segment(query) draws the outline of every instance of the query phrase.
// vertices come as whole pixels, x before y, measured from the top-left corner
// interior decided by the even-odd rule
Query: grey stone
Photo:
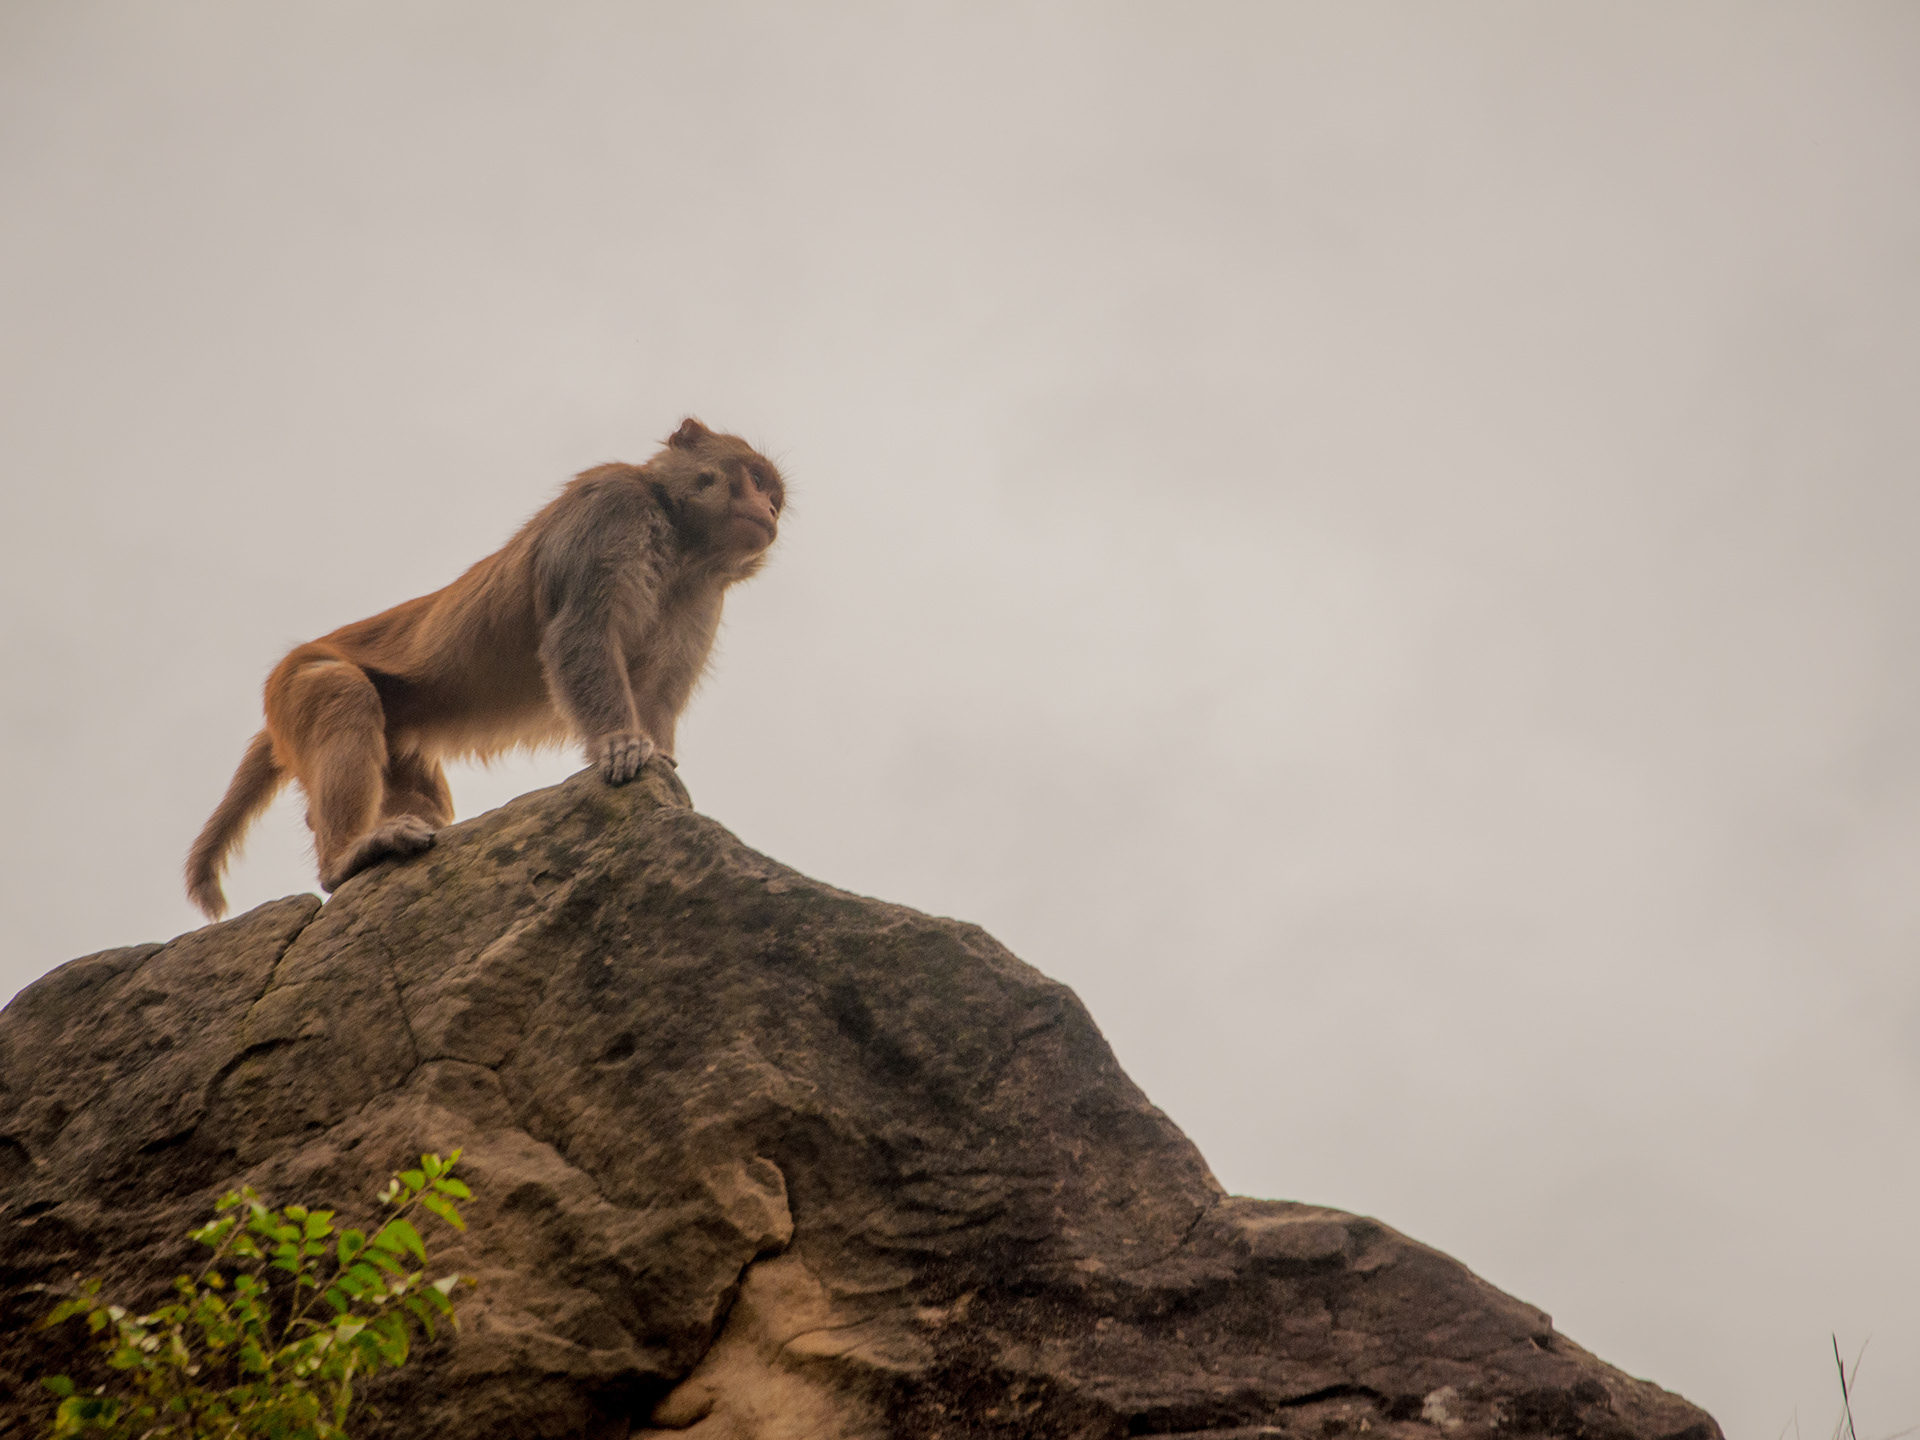
[[[1556,1332],[1548,1316],[1376,1221],[1315,1206],[1225,1196],[1194,1146],[1126,1079],[1078,999],[970,926],[829,888],[757,854],[692,809],[672,770],[657,764],[619,791],[588,774],[441,833],[433,850],[356,876],[327,903],[295,896],[181,938],[71,961],[22,993],[0,1019],[0,1434],[35,1434],[49,1409],[34,1380],[59,1360],[54,1338],[30,1326],[72,1274],[103,1275],[120,1294],[158,1296],[195,1253],[183,1235],[233,1185],[366,1215],[385,1176],[423,1151],[464,1147],[470,1230],[433,1232],[435,1263],[478,1278],[461,1300],[463,1330],[372,1385],[364,1435],[803,1437],[1504,1437],[1719,1440],[1715,1422],[1676,1396],[1611,1369]]]

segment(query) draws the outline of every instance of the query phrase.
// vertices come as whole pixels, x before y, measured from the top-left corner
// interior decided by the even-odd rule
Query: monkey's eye
[[[709,488],[717,482],[717,474],[710,472],[699,472],[696,482],[698,488],[704,490]]]

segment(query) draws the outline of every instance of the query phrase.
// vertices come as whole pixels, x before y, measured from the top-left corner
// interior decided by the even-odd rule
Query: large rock
[[[458,1343],[439,1342],[378,1385],[368,1435],[827,1437],[1510,1436],[1718,1440],[1718,1426],[1680,1398],[1611,1369],[1556,1332],[1548,1316],[1375,1221],[1314,1206],[1225,1196],[1194,1147],[1126,1078],[1073,993],[1025,966],[977,928],[840,892],[767,860],[691,809],[672,771],[655,765],[621,791],[584,776],[442,833],[434,850],[356,877],[327,904],[297,896],[174,940],[74,960],[21,994],[0,1019],[0,1433],[31,1434],[47,1410],[33,1382],[55,1354],[27,1323],[51,1303],[38,1286],[81,1272],[154,1295],[193,1255],[183,1233],[232,1185],[364,1211],[383,1177],[420,1150],[465,1148],[472,1229],[435,1258],[477,1276]]]

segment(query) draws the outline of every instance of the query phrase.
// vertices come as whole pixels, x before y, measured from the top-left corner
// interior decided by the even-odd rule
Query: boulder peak
[[[47,1410],[34,1381],[53,1354],[28,1323],[50,1304],[38,1285],[98,1273],[124,1293],[159,1289],[192,1258],[185,1234],[228,1187],[358,1211],[388,1173],[419,1152],[464,1147],[470,1230],[436,1242],[435,1260],[481,1281],[462,1303],[463,1333],[376,1382],[366,1435],[483,1428],[499,1436],[938,1437],[1568,1436],[1597,1440],[1719,1440],[1713,1421],[1678,1397],[1611,1369],[1556,1332],[1549,1317],[1376,1221],[1312,1205],[1226,1196],[1192,1143],[1126,1078],[1079,1000],[972,926],[843,892],[770,861],[694,810],[672,769],[656,762],[618,791],[588,773],[441,832],[432,851],[358,875],[326,902],[295,896],[175,939],[73,960],[21,993],[0,1023],[0,1434],[34,1434]]]

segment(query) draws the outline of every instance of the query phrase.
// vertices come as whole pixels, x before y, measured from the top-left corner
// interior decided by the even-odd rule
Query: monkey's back
[[[282,665],[298,664],[309,658],[340,658],[360,666],[381,696],[390,751],[436,758],[484,757],[520,746],[537,746],[565,741],[569,731],[553,705],[537,656],[539,634],[531,598],[530,523],[503,549],[477,562],[448,586],[341,627],[292,653]]]

